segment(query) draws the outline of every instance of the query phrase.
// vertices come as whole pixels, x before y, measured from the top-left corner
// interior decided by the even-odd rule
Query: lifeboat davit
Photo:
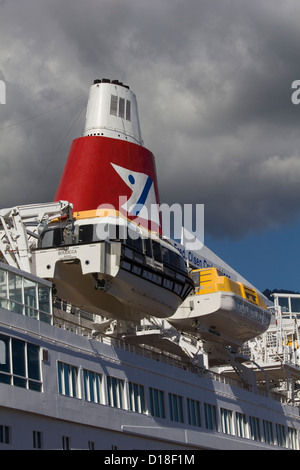
[[[237,346],[265,332],[269,326],[271,318],[271,314],[262,298],[256,290],[241,283],[232,280],[226,276],[218,269],[214,267],[192,270],[192,276],[194,280],[195,289],[180,306],[177,311],[168,321],[180,331],[190,333],[203,340],[222,343],[228,345]]]
[[[135,95],[128,87],[119,82],[104,79],[95,81],[90,90],[83,136],[73,141],[63,174],[54,201],[64,200],[72,203],[74,211],[72,218],[52,221],[42,232],[38,248],[32,252],[32,265],[34,274],[49,279],[54,284],[56,295],[87,311],[111,318],[130,320],[138,320],[148,315],[163,318],[171,316],[193,288],[193,282],[182,257],[172,245],[162,238],[159,211],[159,199],[154,158],[151,152],[144,147],[141,136]]]

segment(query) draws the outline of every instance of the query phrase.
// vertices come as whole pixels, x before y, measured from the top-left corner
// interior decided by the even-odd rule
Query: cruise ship
[[[299,339],[300,295],[275,294],[272,302],[206,246],[193,250],[182,240],[168,239],[164,234],[159,208],[160,204],[154,156],[144,145],[141,135],[136,96],[130,88],[117,80],[97,79],[90,88],[83,135],[73,141],[54,200],[48,203],[23,205],[0,209],[0,450],[101,450],[107,452],[109,463],[122,463],[122,450],[132,459],[131,466],[142,464],[194,463],[198,450],[299,450],[300,368]]]

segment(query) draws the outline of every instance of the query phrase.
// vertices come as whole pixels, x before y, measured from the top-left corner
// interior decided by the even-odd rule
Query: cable
[[[45,166],[38,179],[39,183],[41,182],[41,179],[46,170],[49,166],[52,161],[53,161],[68,135],[71,131],[83,111],[86,107],[86,101],[85,101],[83,106],[75,118],[71,125],[69,129],[64,136],[61,142],[55,151],[51,158]],[[33,187],[24,200],[28,200],[32,193],[38,186],[40,184],[37,184],[34,188]]]
[[[5,126],[1,127],[0,126],[0,130],[5,129],[18,125],[27,121],[32,120],[49,113],[74,101],[78,99],[84,95],[86,95],[86,93],[83,93],[75,98],[74,98],[63,103],[50,110],[38,114],[32,117],[27,118]]]

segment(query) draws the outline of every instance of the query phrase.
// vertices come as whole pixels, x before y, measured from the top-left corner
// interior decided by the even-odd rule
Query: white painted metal
[[[139,121],[137,102],[135,94],[128,87],[117,81],[95,80],[95,83],[91,86],[90,91],[86,114],[86,121],[83,136],[95,135],[102,136],[125,140],[142,145],[143,145]]]
[[[32,245],[36,245],[36,239],[39,235],[38,231],[41,226],[56,217],[69,216],[72,210],[72,205],[64,200],[59,202],[24,205],[17,206],[12,208],[8,208],[0,210],[0,252],[9,265],[31,272],[31,264],[30,266],[31,253],[30,253]]]

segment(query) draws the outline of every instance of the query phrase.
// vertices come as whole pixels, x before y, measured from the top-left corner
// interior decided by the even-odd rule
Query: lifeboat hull
[[[259,306],[252,304],[241,297],[231,292],[215,292],[215,293],[204,295],[192,295],[187,298],[172,317],[167,320],[178,329],[187,333],[191,333],[203,340],[215,341],[235,345],[241,344],[261,334],[266,331],[270,323],[271,315],[269,311]]]
[[[158,269],[154,270],[151,264],[130,262],[128,258],[121,256],[122,245],[118,243],[103,243],[35,250],[32,254],[32,270],[36,275],[49,280],[53,283],[57,297],[69,301],[74,305],[82,309],[99,315],[116,319],[131,320],[138,320],[148,315],[160,318],[166,318],[174,314],[182,302],[182,298],[174,292],[164,288]]]

